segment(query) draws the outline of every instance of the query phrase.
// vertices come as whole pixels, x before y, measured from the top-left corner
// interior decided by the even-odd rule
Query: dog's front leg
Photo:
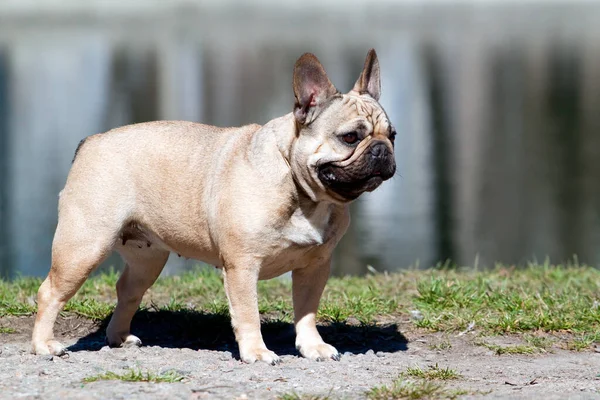
[[[260,318],[258,308],[257,291],[258,273],[258,269],[248,269],[232,267],[233,268],[224,268],[224,283],[229,305],[231,320],[239,350],[241,360],[247,363],[252,363],[258,360],[274,365],[280,361],[279,357],[273,352],[267,349],[262,337],[260,329]]]
[[[295,318],[296,338],[296,347],[303,356],[307,358],[319,361],[328,359],[339,360],[340,356],[337,350],[332,346],[324,342],[316,328],[316,316],[321,296],[330,271],[330,260],[315,263],[314,265],[292,271],[293,291],[293,302]]]

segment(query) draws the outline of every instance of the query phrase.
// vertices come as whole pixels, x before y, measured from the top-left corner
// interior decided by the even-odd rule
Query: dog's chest
[[[296,209],[290,218],[283,231],[284,237],[290,244],[301,247],[321,245],[327,241],[329,232],[329,227],[331,223],[332,213],[332,207],[327,204],[320,204],[312,209],[308,210],[300,208]]]

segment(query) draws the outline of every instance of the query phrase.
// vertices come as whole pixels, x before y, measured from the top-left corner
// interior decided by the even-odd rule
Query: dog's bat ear
[[[338,92],[327,76],[326,71],[316,57],[310,53],[306,53],[297,60],[294,68],[293,81],[293,87],[295,98],[294,116],[302,124],[309,122],[317,115],[314,112],[326,99]]]
[[[378,101],[381,93],[380,74],[380,69],[378,59],[374,49],[370,49],[365,62],[363,70],[353,89],[355,91],[361,94],[368,94],[373,98]]]

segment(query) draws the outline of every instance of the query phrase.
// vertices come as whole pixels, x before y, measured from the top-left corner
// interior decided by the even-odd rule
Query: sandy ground
[[[283,357],[280,365],[271,366],[260,363],[249,365],[237,360],[236,347],[227,321],[198,315],[201,320],[189,324],[189,317],[176,314],[141,313],[134,320],[133,331],[146,343],[142,348],[110,349],[103,344],[103,326],[78,317],[62,317],[57,330],[62,341],[71,346],[68,355],[63,357],[35,356],[29,353],[29,337],[34,320],[30,317],[0,317],[0,326],[17,328],[15,333],[0,335],[0,398],[89,399],[121,398],[126,399],[151,399],[156,398],[187,399],[206,398],[241,399],[245,398],[268,399],[286,393],[327,395],[331,398],[365,398],[365,392],[373,386],[390,383],[408,367],[437,365],[451,368],[463,375],[460,379],[443,382],[448,388],[466,390],[470,393],[460,398],[581,399],[600,398],[600,354],[591,351],[575,352],[558,349],[535,355],[498,355],[484,347],[475,344],[479,339],[475,333],[445,335],[413,330],[410,323],[388,323],[370,329],[349,324],[322,327],[323,336],[343,353],[341,361],[315,362],[300,358],[293,347],[293,327],[288,324],[267,324],[263,329],[267,345]],[[158,374],[173,370],[186,377],[181,383],[153,383],[110,381],[83,383],[84,378],[108,371],[124,373],[128,368]],[[519,342],[517,337],[495,337],[486,339],[489,343],[508,344]],[[434,345],[450,341],[451,349],[435,350]],[[195,326],[206,324],[206,330],[190,332],[186,327]]]

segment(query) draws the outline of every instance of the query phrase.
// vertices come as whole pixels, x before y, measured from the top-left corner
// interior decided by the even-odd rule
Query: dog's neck
[[[282,181],[291,176],[295,185],[298,198],[304,198],[316,204],[321,203],[335,204],[342,206],[348,205],[342,200],[334,199],[329,196],[320,185],[316,176],[311,176],[305,165],[296,165],[296,169],[291,166],[294,162],[293,149],[298,136],[298,129],[293,112],[272,120],[253,133],[250,145],[247,151],[254,155],[247,158],[253,160],[255,169],[261,171],[266,171],[270,174],[277,174],[271,177],[276,181]],[[268,151],[274,147],[278,148],[276,152]],[[296,172],[306,170],[304,174]],[[281,172],[286,176],[278,176]],[[274,159],[273,153],[278,154]]]
[[[292,155],[294,146],[299,134],[299,125],[292,112],[276,120],[277,126],[274,132],[276,137],[277,146],[282,157],[288,166],[289,172],[293,179],[298,193],[299,199],[312,202],[316,206],[321,203],[331,203],[330,199],[322,197],[321,189],[318,185],[314,176],[310,176],[310,172],[306,171],[305,174],[294,172],[300,170],[302,172],[306,165],[298,166],[295,170],[291,165],[294,161]]]
[[[270,122],[269,125],[272,122],[276,124],[273,131],[276,139],[276,143],[280,153],[287,164],[290,165],[292,144],[297,134],[297,130],[296,121],[292,112]]]

